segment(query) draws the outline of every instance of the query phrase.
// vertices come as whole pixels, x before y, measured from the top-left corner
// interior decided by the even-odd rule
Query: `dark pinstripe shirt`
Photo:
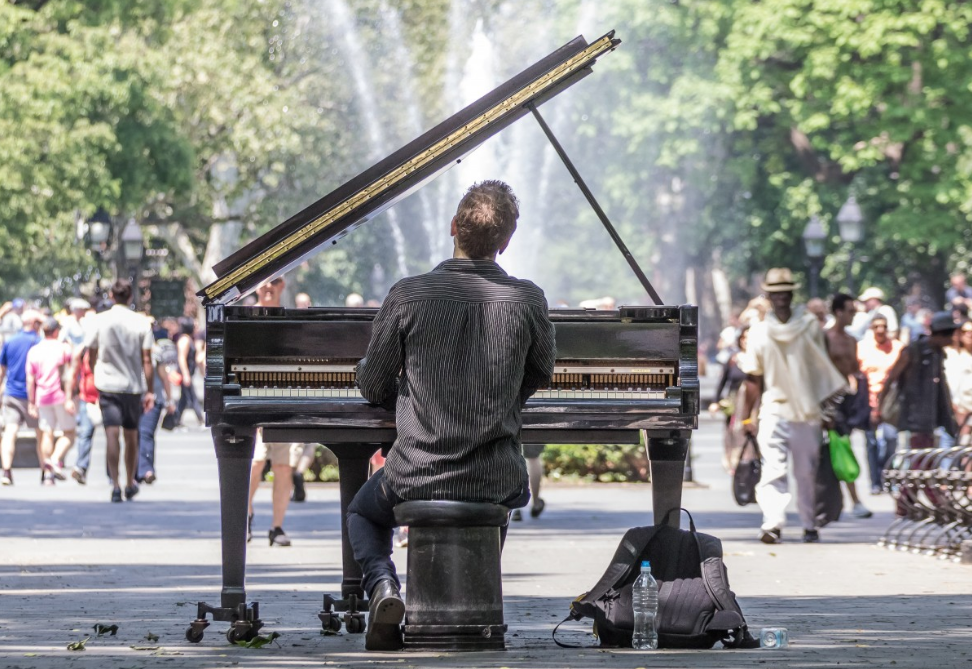
[[[357,377],[361,393],[369,402],[388,405],[396,400],[397,439],[385,462],[385,477],[393,491],[403,499],[435,499],[500,502],[517,495],[528,482],[519,436],[522,423],[521,408],[526,399],[550,380],[555,360],[554,332],[543,291],[531,282],[510,277],[492,260],[449,259],[426,274],[401,280],[393,287],[375,319],[366,357],[358,364]]]

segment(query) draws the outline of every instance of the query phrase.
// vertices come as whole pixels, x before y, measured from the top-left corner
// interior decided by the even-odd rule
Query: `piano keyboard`
[[[665,399],[665,391],[661,390],[633,391],[585,390],[539,390],[530,399],[573,400],[642,400]],[[356,388],[264,388],[245,387],[240,390],[243,397],[284,398],[325,398],[348,399],[365,401]]]

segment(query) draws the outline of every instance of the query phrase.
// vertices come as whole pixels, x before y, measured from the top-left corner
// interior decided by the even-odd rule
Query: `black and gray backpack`
[[[718,641],[728,648],[756,648],[759,642],[749,633],[745,619],[728,582],[721,541],[713,536],[697,532],[693,519],[689,513],[690,527],[688,531],[674,528],[666,524],[631,529],[626,532],[606,572],[594,587],[571,603],[569,616],[554,629],[554,641],[562,647],[579,647],[556,640],[557,629],[568,620],[593,619],[593,632],[603,647],[631,647],[633,626],[632,585],[640,572],[639,567],[643,559],[651,562],[653,575],[659,584],[659,609],[657,621],[660,648],[712,648]]]

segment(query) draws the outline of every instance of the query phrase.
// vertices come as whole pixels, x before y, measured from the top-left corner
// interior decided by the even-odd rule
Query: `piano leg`
[[[203,602],[198,603],[197,616],[186,632],[186,639],[196,644],[203,639],[203,630],[208,627],[207,614],[215,621],[226,621],[232,623],[226,635],[230,643],[254,638],[263,625],[259,615],[259,603],[246,603],[245,582],[247,515],[250,469],[254,452],[255,429],[222,426],[216,425],[212,429],[219,474],[221,517],[222,573],[221,605],[217,607]]]
[[[345,612],[343,618],[345,626],[350,633],[364,632],[365,626],[363,610],[367,608],[367,598],[361,585],[362,575],[360,567],[355,559],[348,535],[347,518],[347,509],[355,495],[368,479],[369,461],[373,454],[379,450],[380,444],[340,443],[327,446],[338,459],[341,513],[342,571],[341,600],[328,595],[323,595],[323,607],[318,615],[325,633],[337,632],[342,624],[337,612]]]
[[[680,432],[666,432],[656,433],[648,431],[647,436],[647,447],[650,466],[653,503],[653,516],[655,524],[661,524],[671,511],[667,523],[678,529],[680,522],[680,512],[684,469],[689,443],[688,435]]]

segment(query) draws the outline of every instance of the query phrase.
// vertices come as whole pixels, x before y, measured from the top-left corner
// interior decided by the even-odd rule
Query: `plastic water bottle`
[[[651,573],[651,566],[649,561],[642,561],[641,566],[641,573],[633,584],[632,597],[634,620],[632,648],[642,650],[653,650],[658,648],[658,635],[656,625],[658,606],[658,585]]]

